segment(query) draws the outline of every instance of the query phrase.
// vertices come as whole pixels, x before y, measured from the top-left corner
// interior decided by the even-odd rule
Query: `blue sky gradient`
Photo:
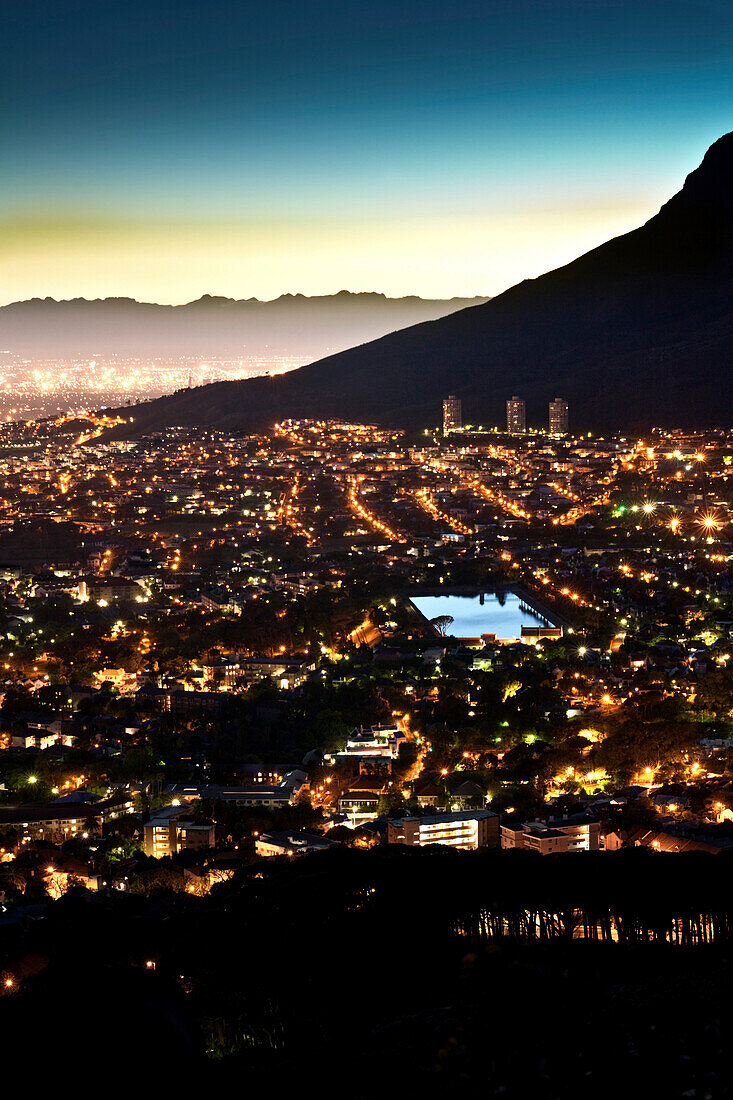
[[[6,7],[0,47],[2,156],[0,298],[120,294],[166,301],[184,301],[205,292],[269,298],[287,290],[321,294],[346,287],[438,296],[496,292],[525,276],[533,276],[646,219],[678,187],[712,141],[733,127],[733,4],[665,0],[544,0],[333,3],[138,0],[90,2],[29,0]]]

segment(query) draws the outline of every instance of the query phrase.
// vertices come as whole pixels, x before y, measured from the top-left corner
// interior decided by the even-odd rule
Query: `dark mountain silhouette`
[[[557,270],[514,287],[488,302],[431,322],[417,325],[275,378],[214,385],[164,398],[135,409],[135,434],[171,424],[215,424],[226,428],[263,426],[282,416],[343,417],[416,427],[437,422],[441,397],[450,392],[463,397],[465,419],[470,422],[503,423],[505,398],[516,393],[527,398],[529,421],[546,422],[547,401],[558,394],[570,400],[572,425],[592,429],[632,428],[651,425],[694,426],[730,425],[733,418],[730,366],[733,358],[733,133],[715,143],[678,193],[642,227],[606,243]]]
[[[342,293],[313,297],[285,294],[272,301],[242,300],[208,296],[178,307],[139,302],[128,298],[58,301],[51,298],[23,301],[0,308],[0,349],[31,358],[94,356],[114,354],[133,357],[292,355],[305,359],[347,348],[403,327],[442,316],[466,306],[484,302],[487,298],[426,300],[413,296],[394,299],[378,293]]]

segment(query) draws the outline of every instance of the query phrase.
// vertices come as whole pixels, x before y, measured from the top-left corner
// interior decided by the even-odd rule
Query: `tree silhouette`
[[[453,616],[445,614],[437,616],[431,619],[430,622],[437,632],[442,637],[446,637],[448,632],[448,627],[452,625],[454,621]]]

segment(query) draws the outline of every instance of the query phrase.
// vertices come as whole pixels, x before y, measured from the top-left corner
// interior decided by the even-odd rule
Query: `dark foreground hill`
[[[462,397],[467,422],[502,423],[505,399],[515,392],[527,398],[529,421],[544,422],[547,401],[558,394],[570,400],[573,426],[601,429],[631,428],[657,424],[714,426],[733,422],[730,364],[733,359],[733,133],[715,143],[678,193],[644,226],[608,242],[562,268],[516,286],[491,301],[437,320],[411,327],[276,378],[217,384],[159,399],[135,410],[135,434],[174,424],[204,424],[244,428],[263,426],[282,416],[344,417],[417,427],[436,422],[442,395],[455,392]]]
[[[292,355],[306,359],[349,347],[403,327],[438,317],[487,300],[483,298],[440,300],[427,300],[414,296],[391,299],[380,293],[341,293],[314,297],[286,294],[272,301],[244,300],[207,296],[179,307],[140,302],[127,298],[57,301],[51,298],[30,300],[0,307],[0,349],[29,358],[42,358],[114,355],[134,357],[164,356],[237,357],[241,355]]]
[[[58,902],[29,904],[43,889],[41,876],[30,880],[20,911],[11,909],[0,924],[0,1022],[7,1056],[28,1076],[41,1047],[48,1066],[71,1066],[71,1059],[108,1080],[121,1051],[129,1081],[144,1074],[148,1087],[182,1082],[187,1096],[194,1081],[215,1097],[228,1084],[232,1094],[280,1098],[304,1094],[304,1067],[324,1085],[317,1095],[341,1094],[357,1100],[433,1100],[597,1100],[644,1097],[729,1099],[733,912],[727,856],[676,855],[638,850],[540,856],[523,851],[458,852],[438,845],[424,849],[329,850],[288,860],[247,857],[231,879],[203,898],[187,893],[182,863],[151,860],[130,870],[130,890],[89,893],[78,886]],[[2,864],[10,890],[19,872]],[[38,1020],[52,1020],[39,1043]]]

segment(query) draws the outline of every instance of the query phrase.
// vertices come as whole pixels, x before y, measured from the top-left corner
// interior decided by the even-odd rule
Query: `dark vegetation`
[[[33,1048],[37,1020],[53,1018],[43,1042],[48,1059],[82,1060],[89,1071],[123,1058],[126,1072],[171,1081],[199,1073],[209,1086],[238,1082],[252,1091],[284,1096],[312,1076],[354,1096],[400,1095],[562,1098],[607,1095],[728,1096],[732,903],[725,856],[661,856],[638,852],[540,859],[521,853],[380,850],[360,853],[343,849],[291,862],[255,862],[203,899],[160,888],[147,897],[67,895],[24,933],[2,929],[0,968],[17,982],[0,1000],[0,1029],[17,1059]],[[480,912],[500,913],[518,929],[528,912],[552,914],[554,935],[546,940],[480,934],[470,926]],[[629,932],[622,943],[574,941],[570,911],[614,915]],[[673,946],[663,940],[675,918],[709,930],[705,946]]]

